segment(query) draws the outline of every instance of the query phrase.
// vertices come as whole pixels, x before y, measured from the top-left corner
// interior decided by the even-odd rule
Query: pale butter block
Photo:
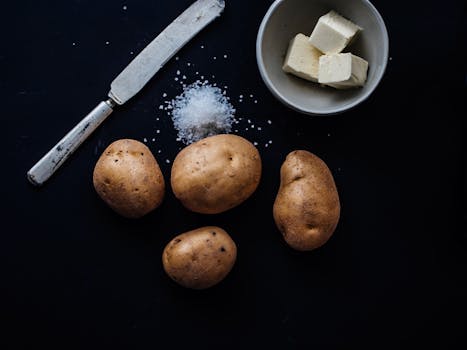
[[[290,42],[288,50],[283,67],[284,71],[309,81],[318,82],[319,57],[323,54],[309,43],[309,37],[303,34],[297,34]]]
[[[310,37],[310,43],[325,54],[339,53],[348,45],[358,32],[362,30],[362,28],[340,15],[334,11],[330,11],[329,13],[320,17]]]
[[[342,53],[338,54],[322,55],[319,60],[319,83],[325,84],[338,89],[345,89],[355,87],[363,86],[366,81],[368,68],[368,62],[361,58],[350,53]]]

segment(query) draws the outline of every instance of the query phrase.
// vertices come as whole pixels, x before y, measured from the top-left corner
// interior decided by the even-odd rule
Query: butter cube
[[[311,45],[309,41],[309,37],[303,34],[297,34],[290,42],[288,50],[283,67],[283,70],[296,76],[310,81],[317,82],[318,80],[319,58],[322,54],[322,53]]]
[[[355,87],[363,86],[367,78],[368,62],[361,58],[350,53],[342,53],[338,54],[322,55],[319,60],[319,82],[338,89],[345,89]]]
[[[320,17],[310,37],[310,43],[325,54],[340,53],[348,45],[358,32],[362,30],[362,28],[343,17],[334,11],[330,11],[329,13]]]

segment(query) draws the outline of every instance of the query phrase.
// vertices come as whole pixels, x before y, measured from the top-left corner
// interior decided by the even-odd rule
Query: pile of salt
[[[223,93],[220,88],[205,83],[197,82],[185,87],[183,93],[175,98],[170,104],[172,108],[172,118],[175,128],[178,132],[178,139],[186,144],[190,144],[203,138],[223,133],[230,133],[234,119],[235,110]]]

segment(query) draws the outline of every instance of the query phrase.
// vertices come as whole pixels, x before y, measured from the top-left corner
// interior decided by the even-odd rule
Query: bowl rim
[[[354,101],[338,108],[334,108],[325,112],[315,111],[301,107],[293,103],[280,93],[271,81],[267,75],[261,49],[265,28],[271,16],[275,11],[285,0],[277,0],[271,4],[262,21],[258,31],[256,43],[256,58],[259,71],[264,82],[273,95],[284,104],[294,110],[307,115],[323,116],[340,114],[353,108],[367,100],[376,89],[380,83],[385,73],[389,58],[389,37],[385,23],[381,15],[372,3],[368,0],[359,0],[365,4],[373,14],[380,25],[382,29],[383,39],[383,57],[384,57],[381,68],[377,74],[373,88],[368,90]]]

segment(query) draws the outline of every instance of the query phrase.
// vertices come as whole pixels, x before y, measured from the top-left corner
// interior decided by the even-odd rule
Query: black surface
[[[257,70],[254,51],[257,28],[271,1],[229,1],[225,14],[190,43],[157,76],[142,93],[112,115],[43,188],[35,189],[26,180],[26,171],[106,95],[110,83],[137,51],[141,49],[192,1],[112,1],[70,0],[62,1],[12,1],[2,5],[0,64],[2,151],[1,316],[8,324],[2,328],[4,349],[36,349],[40,346],[89,349],[123,348],[150,349],[171,345],[175,348],[236,348],[263,344],[264,348],[392,348],[434,345],[447,350],[467,346],[465,197],[466,185],[465,130],[465,5],[463,1],[373,1],[389,27],[391,61],[381,85],[368,101],[341,117],[311,118],[292,112],[275,100],[263,84]],[[92,170],[99,155],[110,142],[120,138],[148,139],[148,145],[157,156],[167,181],[170,175],[170,165],[180,146],[170,120],[157,110],[165,91],[172,98],[182,90],[174,80],[178,68],[192,79],[197,69],[220,85],[227,85],[238,115],[263,126],[262,132],[247,130],[245,119],[238,133],[259,144],[265,171],[259,190],[244,205],[222,215],[203,216],[186,211],[169,190],[161,208],[139,221],[128,221],[117,216],[100,201],[92,187]],[[272,205],[279,182],[279,167],[289,151],[304,148],[322,157],[333,171],[342,201],[342,219],[332,239],[322,249],[306,254],[294,252],[285,245],[272,220]],[[229,276],[217,287],[201,292],[185,290],[171,282],[162,270],[161,251],[175,234],[207,224],[223,226],[238,244],[238,262]],[[238,103],[239,94],[256,96]],[[196,70],[185,68],[187,62],[195,63]]]

